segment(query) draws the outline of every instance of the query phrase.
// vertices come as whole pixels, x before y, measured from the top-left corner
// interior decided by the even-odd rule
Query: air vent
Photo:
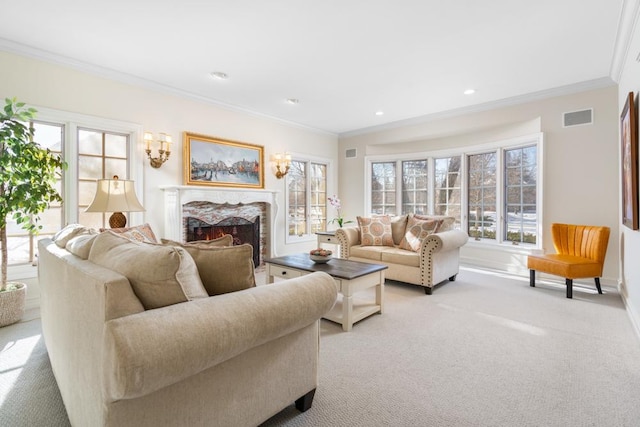
[[[355,149],[347,149],[345,152],[345,157],[348,158],[356,158],[357,156],[357,150]]]
[[[588,109],[577,111],[564,113],[563,118],[563,127],[569,127],[589,124],[593,124],[593,109]]]

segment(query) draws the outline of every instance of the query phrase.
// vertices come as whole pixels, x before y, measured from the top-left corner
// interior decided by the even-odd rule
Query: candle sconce
[[[153,168],[160,168],[169,158],[171,151],[171,146],[172,140],[171,136],[164,133],[160,133],[158,137],[157,142],[159,142],[158,157],[151,157],[151,145],[154,141],[154,135],[150,132],[145,132],[144,135],[145,147],[146,145],[145,151],[148,157],[150,164]]]
[[[277,179],[280,179],[287,175],[289,171],[291,163],[291,155],[287,153],[276,153],[273,158],[274,158],[276,169],[275,175]]]

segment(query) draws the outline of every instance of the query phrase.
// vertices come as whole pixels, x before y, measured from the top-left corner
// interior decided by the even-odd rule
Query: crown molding
[[[385,124],[350,131],[338,134],[340,138],[344,138],[399,128],[408,126],[417,125],[439,120],[457,117],[465,115],[493,110],[550,98],[603,88],[613,86],[616,84],[610,77],[604,77],[596,79],[550,89],[530,93],[523,95],[469,106],[435,113],[407,119],[397,121]]]
[[[289,126],[320,134],[338,137],[337,133],[332,132],[258,112],[242,107],[199,95],[170,86],[136,76],[71,58],[8,40],[0,38],[0,51],[11,53],[75,69],[92,75],[138,87],[142,87],[158,92],[198,101],[231,111],[238,112],[252,116],[277,122]]]
[[[628,57],[632,39],[638,20],[638,16],[640,8],[640,0],[624,0],[620,13],[618,27],[610,71],[610,76],[614,82],[619,83],[624,68],[625,62]]]

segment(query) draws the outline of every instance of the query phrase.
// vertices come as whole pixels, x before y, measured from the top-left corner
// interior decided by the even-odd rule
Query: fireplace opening
[[[260,216],[256,216],[252,221],[241,217],[231,217],[225,218],[213,225],[199,219],[190,217],[186,218],[187,231],[186,236],[186,242],[201,240],[212,240],[221,237],[226,234],[230,234],[233,238],[233,244],[238,245],[248,243],[252,245],[254,266],[260,266]]]

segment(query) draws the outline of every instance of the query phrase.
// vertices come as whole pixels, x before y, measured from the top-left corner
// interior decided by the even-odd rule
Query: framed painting
[[[185,132],[183,145],[184,149],[183,161],[184,165],[184,181],[186,185],[220,186],[225,187],[264,188],[264,147],[257,145],[227,140]]]
[[[624,225],[634,230],[638,230],[638,139],[637,114],[634,99],[634,94],[632,91],[628,96],[621,115],[621,120],[622,168],[622,221]]]

